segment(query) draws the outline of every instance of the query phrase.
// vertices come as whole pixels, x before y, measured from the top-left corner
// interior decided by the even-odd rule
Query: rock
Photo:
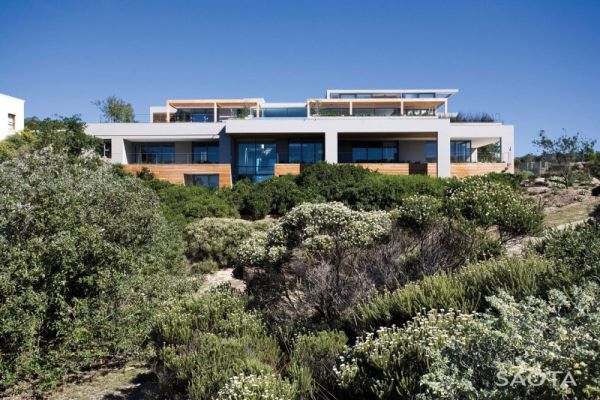
[[[546,186],[546,179],[542,177],[538,177],[534,179],[534,184],[538,186]]]
[[[600,186],[600,179],[596,178],[597,177],[592,177],[591,184],[592,182],[592,185],[596,186]]]

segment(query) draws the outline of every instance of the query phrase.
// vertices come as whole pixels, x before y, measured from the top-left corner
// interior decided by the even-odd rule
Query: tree
[[[578,160],[583,160],[589,157],[593,153],[593,149],[596,142],[595,140],[589,140],[581,137],[579,132],[572,136],[568,135],[565,130],[558,138],[553,139],[546,135],[545,130],[541,130],[537,139],[533,139],[533,144],[541,150],[542,159],[554,162],[567,188],[571,186],[573,182],[573,163]]]
[[[135,116],[133,106],[124,100],[114,96],[110,96],[105,99],[93,101],[92,104],[96,105],[99,109],[101,111],[103,120],[107,122],[117,123],[130,122],[135,122]]]
[[[56,153],[66,154],[76,157],[87,151],[92,151],[99,152],[102,148],[102,140],[86,134],[85,129],[86,125],[81,119],[79,115],[74,115],[70,117],[55,116],[54,118],[39,119],[35,117],[25,119],[25,129],[22,131],[8,137],[3,141],[0,142],[0,162],[27,153],[49,147]]]

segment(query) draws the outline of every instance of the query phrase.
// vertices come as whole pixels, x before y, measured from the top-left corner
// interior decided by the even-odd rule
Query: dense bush
[[[238,257],[242,264],[259,266],[270,263],[278,263],[290,257],[291,253],[295,251],[301,251],[307,256],[315,256],[319,254],[334,251],[336,246],[353,247],[367,246],[388,233],[391,226],[391,220],[385,212],[364,212],[352,210],[340,203],[324,203],[320,204],[306,203],[295,208],[279,220],[277,224],[267,231],[266,235],[261,232],[254,235],[240,246]]]
[[[116,177],[111,167],[95,159],[72,159],[46,150],[1,163],[0,169],[0,338],[0,388],[19,382],[34,380],[40,389],[53,385],[71,370],[96,363],[108,357],[123,358],[140,352],[152,313],[166,297],[176,297],[184,289],[175,275],[181,264],[181,245],[161,214],[157,198],[134,177]]]
[[[321,200],[330,201],[346,202],[348,193],[360,182],[372,175],[377,174],[365,168],[349,164],[329,164],[324,162],[320,162],[303,169],[296,179],[298,186],[305,190],[311,191],[314,195],[319,196]]]
[[[273,223],[269,221],[263,221],[251,222],[240,219],[224,218],[203,218],[188,225],[186,229],[186,239],[187,245],[186,252],[189,258],[194,261],[214,260],[220,268],[229,267],[237,265],[237,252],[239,244],[250,237],[254,231],[266,231]]]
[[[163,180],[155,179],[152,174],[145,173],[142,177],[145,184],[156,192],[160,200],[161,208],[166,218],[177,225],[181,230],[188,223],[198,219],[210,217],[235,218],[240,217],[236,207],[217,193],[207,188],[200,186],[195,186],[175,185]]]
[[[54,119],[48,118],[41,120],[35,117],[26,119],[24,130],[8,137],[4,140],[0,142],[0,162],[7,159],[30,152],[50,147],[57,153],[63,153],[72,156],[80,156],[84,151],[99,152],[102,148],[102,140],[85,134],[85,124],[77,114],[71,117],[57,117]]]
[[[290,361],[289,374],[297,384],[300,394],[304,398],[329,398],[335,389],[335,377],[333,368],[339,356],[345,348],[348,339],[344,333],[337,331],[319,331],[319,332],[301,335],[296,338],[293,349],[290,356]]]
[[[541,240],[532,244],[531,249],[547,258],[566,265],[574,273],[581,274],[586,277],[590,277],[600,281],[600,224],[596,223],[590,223],[560,230],[552,230]]]
[[[405,198],[399,208],[391,213],[391,216],[396,219],[398,223],[402,226],[414,229],[418,231],[425,229],[425,228],[441,218],[442,214],[442,203],[439,199],[429,195],[412,195]]]
[[[265,326],[258,313],[248,310],[248,298],[226,287],[219,287],[208,292],[199,298],[174,304],[157,318],[152,335],[152,342],[156,351],[155,371],[158,377],[160,391],[171,398],[208,399],[213,398],[221,389],[223,398],[228,393],[237,393],[237,385],[233,383],[226,387],[228,381],[238,375],[263,375],[272,373],[280,358],[280,353],[276,341],[268,336]]]
[[[260,183],[254,184],[247,180],[242,180],[237,182],[232,189],[226,189],[221,192],[222,197],[235,204],[241,214],[256,219],[262,218],[268,214],[282,215],[295,206],[314,197],[308,194],[310,191],[301,190],[295,182],[293,176],[276,176]]]
[[[598,288],[595,284],[575,290],[571,298],[560,291],[550,291],[548,302],[531,297],[519,303],[505,293],[486,299],[495,310],[480,315],[451,310],[431,311],[426,314],[419,314],[403,327],[382,328],[362,338],[341,358],[337,374],[340,384],[352,398],[379,399],[414,398],[475,398],[512,399],[547,398],[596,398],[600,392],[599,380],[600,376],[600,321]],[[552,379],[551,371],[557,371],[556,381]],[[536,384],[525,384],[530,378]]]
[[[442,272],[407,285],[393,292],[387,292],[373,297],[368,303],[360,305],[356,308],[356,314],[353,322],[359,331],[366,332],[382,326],[400,325],[409,320],[423,309],[448,308],[467,311],[481,311],[490,305],[484,298],[503,290],[519,299],[532,295],[540,295],[552,288],[562,288],[572,283],[573,279],[572,272],[540,257],[530,256],[525,258],[515,257],[495,259],[467,266],[454,273]]]
[[[450,183],[447,190],[446,206],[449,214],[472,220],[484,227],[497,226],[503,240],[515,235],[539,233],[542,229],[544,215],[540,206],[536,205],[533,201],[522,196],[508,185],[491,180],[486,177],[475,176],[460,181],[456,180]]]

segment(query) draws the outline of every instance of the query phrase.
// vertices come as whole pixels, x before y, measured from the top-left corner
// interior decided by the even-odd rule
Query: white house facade
[[[202,99],[168,100],[164,106],[151,107],[149,122],[88,124],[87,133],[105,140],[105,157],[133,172],[147,167],[158,177],[177,183],[226,187],[245,177],[257,183],[272,176],[299,173],[303,166],[320,161],[356,164],[388,174],[419,174],[444,177],[476,175],[491,172],[513,172],[514,126],[483,119],[469,122],[448,111],[448,99],[459,91],[452,89],[429,89],[425,90],[328,90],[325,98],[288,103],[270,103],[261,98],[239,99]]]
[[[0,140],[3,140],[7,136],[24,129],[24,108],[25,100],[6,95],[0,93]]]

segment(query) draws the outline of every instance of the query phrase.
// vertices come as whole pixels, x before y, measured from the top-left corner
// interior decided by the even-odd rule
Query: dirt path
[[[122,368],[101,370],[94,371],[84,374],[74,382],[65,384],[58,390],[52,393],[47,399],[51,400],[138,400],[150,398],[156,390],[154,375],[151,371],[148,366],[139,364],[130,364]]]
[[[233,277],[233,268],[228,268],[226,269],[221,269],[215,272],[207,274],[204,278],[204,282],[198,292],[198,294],[204,293],[211,288],[219,285],[225,283],[230,283],[231,287],[238,290],[243,291],[245,290],[245,283],[241,280]]]

